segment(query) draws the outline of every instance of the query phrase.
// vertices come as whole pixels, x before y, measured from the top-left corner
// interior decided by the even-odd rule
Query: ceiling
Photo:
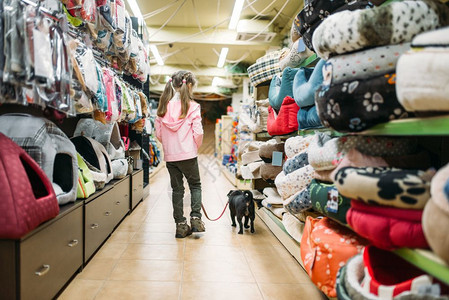
[[[225,66],[233,65],[239,62],[252,64],[268,50],[279,49],[282,41],[289,32],[294,18],[303,6],[303,0],[244,0],[243,9],[240,19],[253,19],[258,22],[257,33],[271,24],[268,31],[276,33],[275,37],[269,42],[257,41],[261,36],[256,39],[247,41],[236,41],[237,31],[228,29],[229,21],[231,17],[235,0],[136,0],[147,25],[150,44],[156,45],[164,61],[164,66],[158,66],[151,52],[151,91],[160,91],[166,82],[165,75],[171,75],[175,70],[184,69],[193,71],[199,82],[197,90],[201,92],[212,93],[217,89],[211,85],[214,76],[234,79],[233,83],[237,84],[242,80],[236,80],[239,75],[230,75],[226,68],[217,68],[218,57],[222,47],[230,47]]]

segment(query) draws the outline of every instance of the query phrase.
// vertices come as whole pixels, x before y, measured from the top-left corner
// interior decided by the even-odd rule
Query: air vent
[[[248,41],[250,40],[256,42],[263,42],[268,43],[272,41],[277,34],[271,30],[274,28],[270,25],[268,20],[248,20],[242,19],[244,20],[240,20],[237,26],[237,36],[236,41]]]

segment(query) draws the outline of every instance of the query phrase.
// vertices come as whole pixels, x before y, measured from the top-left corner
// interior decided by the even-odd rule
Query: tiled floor
[[[206,233],[196,234],[184,239],[174,239],[175,228],[172,213],[168,172],[164,168],[151,180],[150,196],[137,207],[132,214],[125,219],[82,272],[78,274],[58,299],[210,299],[314,299],[322,299],[321,295],[297,262],[285,249],[261,220],[256,218],[256,234],[251,234],[246,230],[243,235],[238,235],[236,229],[230,226],[230,220],[228,212],[217,222],[206,221]],[[210,216],[218,216],[227,200],[226,194],[233,187],[220,172],[211,155],[200,155],[200,161],[203,191],[203,202]],[[185,197],[185,215],[188,217],[189,195]]]

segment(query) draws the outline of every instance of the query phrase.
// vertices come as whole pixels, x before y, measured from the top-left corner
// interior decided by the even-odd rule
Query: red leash
[[[210,219],[203,205],[204,204],[201,204],[204,214],[208,220],[212,221],[216,221],[220,219],[224,214],[229,203],[229,201],[228,201],[225,206],[222,212],[218,218],[214,219]]]

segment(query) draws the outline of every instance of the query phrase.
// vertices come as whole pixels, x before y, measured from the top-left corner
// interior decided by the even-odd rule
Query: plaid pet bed
[[[272,79],[274,75],[279,74],[282,72],[279,66],[280,51],[276,51],[268,54],[256,60],[256,63],[248,67],[248,75],[252,84],[255,86]]]

